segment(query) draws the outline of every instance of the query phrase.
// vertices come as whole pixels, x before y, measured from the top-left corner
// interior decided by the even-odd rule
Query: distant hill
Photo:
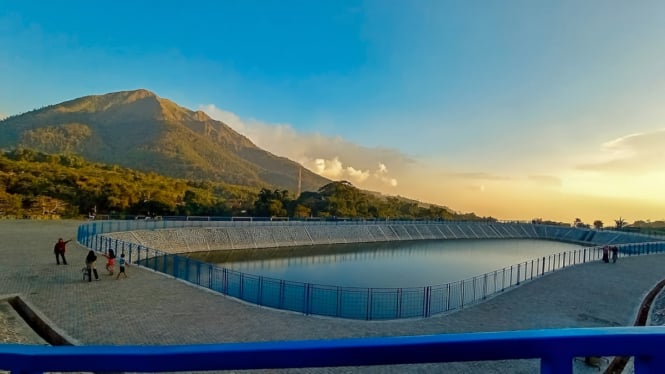
[[[83,97],[0,120],[0,149],[27,148],[49,153],[77,154],[90,161],[118,165],[143,171],[149,171],[177,178],[217,181],[237,185],[285,189],[295,193],[298,187],[299,172],[302,167],[302,191],[315,191],[331,181],[306,169],[299,164],[286,158],[277,156],[260,148],[222,122],[214,120],[201,111],[191,111],[169,100],[161,98],[148,90],[135,90]]]

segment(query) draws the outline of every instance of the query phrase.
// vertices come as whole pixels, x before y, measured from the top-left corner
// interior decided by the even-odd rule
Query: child
[[[109,275],[113,275],[114,273],[114,269],[115,255],[113,249],[109,249],[109,250],[108,254],[103,254],[103,256],[107,258],[107,261],[106,268],[109,273]]]
[[[119,279],[119,278],[121,274],[124,275],[125,278],[127,278],[127,275],[125,271],[126,262],[124,256],[125,258],[125,254],[123,252],[120,256],[119,263],[119,269],[120,269],[117,277],[116,280]]]

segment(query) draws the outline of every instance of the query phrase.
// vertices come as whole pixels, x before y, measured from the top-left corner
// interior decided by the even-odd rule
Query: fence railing
[[[116,254],[124,253],[127,261],[189,282],[257,305],[301,313],[351,319],[378,320],[425,317],[460,309],[517,285],[565,267],[600,259],[603,251],[597,247],[584,248],[537,258],[457,282],[420,287],[400,288],[369,288],[345,287],[288,281],[244,273],[137,244],[100,235],[115,229],[120,231],[124,225],[128,231],[142,225],[132,221],[108,222],[106,227],[88,223],[79,227],[78,242],[96,251],[105,253],[112,248]],[[665,242],[642,243],[618,245],[621,256],[661,252],[665,251]],[[282,223],[267,223],[255,222],[254,225]],[[168,227],[175,227],[171,221]]]
[[[665,373],[665,356],[662,351],[665,341],[665,331],[660,327],[617,327],[515,331],[350,339],[264,342],[169,346],[61,346],[53,347],[10,344],[0,345],[0,369],[20,373],[64,372],[158,372],[327,367],[412,364],[491,360],[540,359],[540,373],[572,373],[575,357],[634,356],[634,373]]]

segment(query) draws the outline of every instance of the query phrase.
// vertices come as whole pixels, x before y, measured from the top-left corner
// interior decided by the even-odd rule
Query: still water
[[[353,244],[207,252],[191,254],[191,257],[244,273],[292,281],[328,285],[355,287],[416,287],[441,284],[458,281],[523,262],[549,255],[579,249],[580,245],[549,241],[523,239],[507,240],[457,240],[421,241]]]

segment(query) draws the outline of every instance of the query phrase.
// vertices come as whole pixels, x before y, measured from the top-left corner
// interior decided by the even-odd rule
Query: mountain
[[[256,146],[248,139],[220,121],[214,120],[201,111],[191,111],[169,100],[161,98],[149,91],[141,89],[79,98],[6,118],[0,122],[0,148],[28,148],[49,153],[77,154],[90,161],[118,165],[143,171],[150,171],[177,178],[218,181],[238,185],[285,189],[293,192],[297,191],[299,174],[302,167],[301,185],[303,191],[314,191],[331,181],[304,168],[299,164],[286,158],[277,156]]]

